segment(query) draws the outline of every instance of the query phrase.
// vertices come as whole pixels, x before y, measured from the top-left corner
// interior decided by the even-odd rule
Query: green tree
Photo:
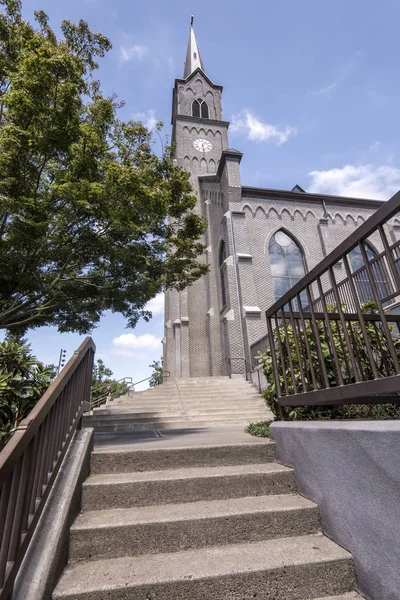
[[[18,425],[20,421],[26,417],[49,386],[56,373],[55,365],[46,366],[33,356],[29,345],[25,342],[10,338],[0,343],[0,447],[8,439]]]
[[[112,370],[105,366],[103,359],[97,359],[93,367],[92,382],[92,401],[98,401],[101,397],[105,403],[108,392],[110,392],[113,398],[123,394],[127,392],[129,388],[125,382],[116,380],[112,378],[113,372]]]
[[[73,23],[66,21],[61,24],[62,38],[58,39],[50,27],[46,13],[37,11],[35,27],[21,18],[21,0],[0,0],[3,10],[0,14],[0,326],[16,334],[46,324],[56,325],[61,332],[74,331],[87,334],[100,319],[106,309],[122,313],[133,328],[140,317],[148,319],[152,316],[144,307],[161,289],[170,288],[183,289],[208,270],[198,258],[204,249],[199,240],[205,229],[205,221],[193,212],[196,201],[187,173],[173,164],[171,147],[166,146],[159,157],[155,153],[153,135],[140,123],[121,120],[118,115],[122,104],[114,97],[105,97],[94,75],[97,62],[112,46],[107,38],[91,31],[85,22]]]
[[[159,361],[155,361],[154,359],[153,363],[148,367],[153,368],[153,372],[150,380],[149,381],[149,387],[153,388],[154,387],[163,383],[163,368],[162,357]]]

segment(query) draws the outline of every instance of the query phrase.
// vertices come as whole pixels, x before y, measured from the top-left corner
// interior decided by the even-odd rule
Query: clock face
[[[200,152],[208,152],[212,150],[212,146],[211,142],[204,138],[199,138],[195,140],[194,139],[193,145],[196,150]]]

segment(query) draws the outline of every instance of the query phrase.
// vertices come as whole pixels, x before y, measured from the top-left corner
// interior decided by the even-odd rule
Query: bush
[[[313,367],[318,389],[324,387],[321,368],[313,331],[310,323],[306,322],[303,334],[299,339],[299,355],[297,352],[292,325],[286,321],[286,330],[282,327],[274,331],[275,344],[278,345],[279,335],[282,349],[289,395],[294,394],[294,382],[299,394],[312,389],[311,361]],[[379,405],[333,405],[326,407],[282,407],[282,416],[289,420],[336,419],[400,419],[400,405],[388,403]],[[366,321],[365,325],[374,356],[378,372],[382,378],[393,374],[394,367],[385,336],[380,325]],[[361,328],[358,323],[352,322],[347,325],[349,335],[352,341],[354,351],[363,380],[373,380],[373,375]],[[281,418],[278,403],[271,351],[268,347],[266,352],[258,355],[258,361],[263,367],[269,386],[263,393],[268,405],[277,418]],[[321,350],[330,387],[339,385],[337,372],[330,342],[326,334],[324,321],[318,320],[316,324],[321,345]],[[348,351],[343,343],[344,335],[340,322],[333,331],[333,341],[340,366],[340,372],[345,384],[356,383],[351,369]],[[377,314],[376,306],[372,301],[361,306],[363,313]],[[393,337],[393,344],[400,359],[400,340]],[[307,389],[304,389],[300,367],[302,367]],[[295,377],[293,382],[289,357],[290,356]],[[306,347],[306,337],[310,348],[311,362]],[[283,378],[280,371],[280,387],[284,390]],[[337,312],[336,307],[328,307],[328,312]],[[299,358],[303,361],[299,365]]]
[[[56,369],[54,365],[46,366],[31,354],[30,346],[26,342],[11,338],[0,343],[0,448],[6,443],[20,423],[29,413],[47,389],[56,374]]]
[[[270,420],[256,423],[251,423],[245,428],[245,432],[249,434],[257,437],[270,438],[270,425],[274,421]]]

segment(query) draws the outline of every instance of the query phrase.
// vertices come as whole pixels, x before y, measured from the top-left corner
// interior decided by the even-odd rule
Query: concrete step
[[[263,413],[258,414],[254,412],[251,417],[247,416],[241,417],[236,416],[227,418],[206,417],[202,420],[197,417],[184,418],[186,420],[170,419],[168,417],[157,419],[156,417],[152,420],[134,420],[122,419],[113,423],[101,422],[95,423],[88,421],[84,417],[83,424],[84,427],[95,427],[96,433],[140,431],[149,431],[165,429],[206,428],[218,427],[226,425],[240,425],[247,426],[249,423],[263,421],[270,416]]]
[[[187,410],[199,410],[203,411],[214,410],[221,410],[247,408],[267,409],[266,403],[257,400],[255,401],[244,401],[228,403],[224,403],[220,402],[216,403],[185,403],[185,407],[180,403],[130,403],[126,402],[122,403],[113,403],[93,411],[93,415],[100,415],[104,414],[137,412],[150,411],[174,410],[178,411]]]
[[[168,410],[164,409],[159,411],[149,410],[126,409],[120,410],[116,408],[105,414],[94,414],[89,416],[85,416],[85,420],[93,422],[110,423],[122,420],[134,420],[136,421],[162,419],[184,418],[187,416],[199,418],[200,420],[204,417],[208,417],[207,421],[214,417],[225,417],[229,418],[235,416],[251,416],[264,413],[268,413],[267,407],[248,407],[218,407],[211,409],[194,409]]]
[[[262,600],[276,598],[288,600],[298,600],[314,598],[323,595],[336,595],[355,590],[356,583],[352,557],[349,553],[322,535],[321,534],[276,539],[250,543],[236,544],[178,552],[82,562],[67,567],[53,595],[53,599],[84,600],[143,600],[147,598],[167,600],[234,600],[256,598]]]
[[[286,494],[277,496],[261,496],[211,501],[203,501],[136,508],[105,510],[82,513],[77,519],[71,529],[69,561],[73,562],[187,550],[209,546],[259,541],[277,537],[295,536],[317,533],[320,529],[319,513],[317,505],[297,495]]]
[[[224,407],[233,406],[240,406],[244,405],[249,406],[266,406],[266,403],[258,397],[254,398],[245,398],[241,397],[236,399],[226,398],[217,398],[211,399],[207,398],[203,399],[164,400],[146,401],[130,400],[114,401],[106,405],[103,405],[102,408],[110,408],[117,407],[121,408],[126,407],[133,407],[149,409],[158,407],[162,408],[166,406],[181,408],[185,406],[189,406],[195,408],[211,408],[220,406]]]
[[[216,467],[249,464],[260,464],[264,462],[271,462],[275,460],[275,443],[268,440],[260,440],[237,444],[189,446],[147,449],[123,449],[119,448],[111,451],[107,448],[95,450],[92,454],[91,465],[91,474],[97,474],[139,472],[156,470],[204,467]]]
[[[183,392],[179,395],[176,393],[172,394],[161,394],[149,396],[141,396],[137,393],[127,396],[120,396],[112,402],[129,401],[135,400],[143,404],[155,400],[163,401],[172,400],[178,401],[210,399],[236,399],[247,398],[262,399],[261,395],[251,390],[231,390],[233,391],[224,390],[219,391],[215,390],[209,392],[205,391],[204,392],[188,390],[185,394]]]
[[[204,500],[218,500],[248,496],[277,495],[294,492],[296,488],[293,470],[275,463],[225,466],[124,473],[93,475],[83,484],[83,510],[100,510],[114,508],[125,508],[173,503],[192,502]]]

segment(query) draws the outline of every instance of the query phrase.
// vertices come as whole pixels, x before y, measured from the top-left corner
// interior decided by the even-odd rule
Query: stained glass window
[[[280,229],[271,239],[269,246],[269,255],[271,271],[274,285],[275,299],[277,300],[281,297],[305,275],[305,265],[302,251],[293,239],[286,233]],[[293,305],[293,309],[297,308]]]
[[[226,284],[226,267],[224,264],[226,257],[226,251],[225,242],[222,240],[220,244],[219,257],[220,278],[221,286],[221,292],[222,306],[225,307],[227,303]]]

